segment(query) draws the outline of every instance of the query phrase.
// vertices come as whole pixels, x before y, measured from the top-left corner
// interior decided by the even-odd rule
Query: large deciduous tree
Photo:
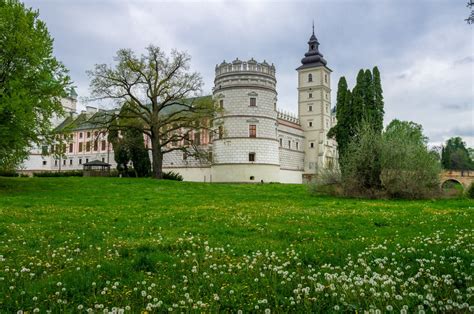
[[[471,160],[469,152],[464,142],[461,137],[453,137],[448,139],[445,145],[443,146],[441,156],[441,162],[444,169],[453,170],[460,170],[462,171],[467,170],[471,170],[474,168],[473,161]]]
[[[204,98],[194,97],[200,94],[202,86],[202,78],[198,73],[189,71],[190,57],[185,53],[173,50],[169,57],[158,47],[151,45],[146,48],[146,53],[138,57],[130,49],[122,49],[118,51],[115,59],[117,64],[113,67],[104,64],[96,65],[92,71],[88,71],[91,81],[90,85],[93,99],[113,99],[120,105],[127,104],[128,108],[125,117],[122,112],[120,118],[131,118],[140,120],[142,124],[142,132],[150,138],[151,145],[153,177],[161,179],[163,175],[162,168],[164,154],[177,150],[186,150],[185,146],[179,145],[171,146],[168,144],[188,140],[193,129],[194,130],[209,128],[209,122],[216,111],[216,107],[210,98]]]
[[[17,0],[0,0],[0,161],[0,168],[13,168],[26,157],[31,146],[42,142],[50,135],[51,127],[50,120],[53,115],[61,113],[62,109],[60,101],[62,97],[66,96],[66,90],[70,83],[66,68],[53,55],[53,41],[44,22],[38,18],[39,13],[27,8]]]

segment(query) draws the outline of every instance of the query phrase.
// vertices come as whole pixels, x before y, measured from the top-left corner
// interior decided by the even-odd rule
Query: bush
[[[474,183],[472,183],[466,190],[466,196],[471,199],[474,199]]]
[[[415,199],[432,197],[439,194],[439,175],[441,168],[436,156],[429,151],[426,145],[426,139],[423,135],[421,126],[412,122],[393,120],[384,132],[381,154],[381,164],[382,168],[381,179],[383,187],[390,197]]]
[[[162,178],[166,180],[172,180],[179,181],[183,181],[183,177],[178,173],[176,173],[172,171],[168,172],[163,172],[163,176]]]
[[[12,170],[1,170],[0,172],[0,176],[5,177],[17,177],[19,176],[17,172],[16,174],[16,171]]]
[[[33,173],[34,178],[35,177],[82,177],[83,175],[83,171],[81,170],[72,170],[70,171],[60,171],[62,172],[54,171],[47,171],[35,173]]]
[[[339,169],[335,168],[331,168],[329,169],[325,169],[318,171],[318,174],[314,177],[312,181],[308,183],[308,187],[310,192],[315,194],[319,194],[338,195],[342,194],[341,189],[341,174]]]
[[[351,141],[348,146],[341,166],[343,170],[342,177],[342,186],[344,194],[348,196],[363,197],[368,197],[372,198],[380,195],[381,187],[380,174],[381,170],[380,165],[380,154],[382,143],[381,135],[376,133],[369,124],[364,123],[361,127],[356,138]]]

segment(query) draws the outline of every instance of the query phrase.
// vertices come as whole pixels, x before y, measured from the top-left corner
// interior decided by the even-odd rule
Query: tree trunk
[[[155,142],[156,140],[152,138],[151,140],[152,148],[152,167],[153,175],[152,173],[153,178],[158,179],[162,179],[163,177],[163,173],[162,169],[163,163],[163,155],[161,151],[161,146]]]

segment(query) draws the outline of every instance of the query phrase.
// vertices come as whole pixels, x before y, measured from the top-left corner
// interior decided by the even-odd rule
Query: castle
[[[229,63],[223,62],[215,67],[215,78],[212,96],[223,111],[212,122],[218,137],[213,137],[212,133],[195,131],[193,135],[194,141],[204,150],[208,151],[210,158],[206,162],[196,160],[179,150],[173,151],[164,155],[163,170],[178,172],[188,181],[213,182],[263,182],[301,183],[308,177],[317,173],[321,169],[337,166],[337,150],[335,141],[326,137],[330,128],[336,124],[335,110],[331,108],[331,71],[319,50],[319,43],[313,31],[308,43],[308,49],[296,70],[298,74],[298,112],[297,116],[278,111],[275,66],[265,62],[235,60]],[[113,147],[107,140],[107,136],[95,122],[101,115],[101,111],[89,106],[78,115],[74,114],[76,107],[76,94],[64,101],[64,108],[70,113],[66,119],[56,124],[58,129],[67,125],[72,126],[65,148],[65,158],[56,158],[52,155],[47,155],[49,147],[35,148],[21,168],[26,171],[71,170],[82,169],[84,163],[97,160],[116,166],[113,156]],[[145,138],[145,144],[149,147],[149,142]]]

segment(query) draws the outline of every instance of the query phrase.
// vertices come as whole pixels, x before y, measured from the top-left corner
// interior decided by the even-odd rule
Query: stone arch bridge
[[[442,186],[447,182],[457,182],[461,184],[465,189],[469,187],[474,181],[474,171],[467,171],[469,170],[463,171],[451,171],[447,170],[449,171],[443,171],[440,176],[440,181]]]

